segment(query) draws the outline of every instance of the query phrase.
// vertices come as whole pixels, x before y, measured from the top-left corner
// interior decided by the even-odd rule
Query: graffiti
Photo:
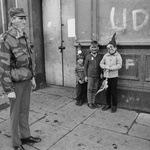
[[[115,20],[114,22],[115,18],[114,20],[115,12],[115,7],[112,7],[110,14],[110,18],[111,24],[113,29],[121,30],[126,29],[127,25],[126,20],[126,11],[128,10],[124,9],[123,12],[123,18],[122,27],[117,27],[115,24]]]
[[[133,16],[132,14],[133,18],[133,29],[137,31],[141,29],[148,23],[149,17],[148,13],[144,10],[142,9],[138,10],[135,10],[132,12]],[[141,24],[137,26],[137,16],[138,12],[140,15],[140,13],[145,15],[145,19],[142,24]]]
[[[133,10],[132,13],[133,26],[133,30],[138,31],[142,29],[148,22],[149,18],[149,14],[144,10],[142,9],[138,9],[140,10]],[[127,9],[125,9],[127,8],[123,9],[123,16],[122,27],[119,27],[115,25],[115,20],[114,22],[115,18],[115,7],[112,7],[110,14],[110,18],[112,29],[121,30],[123,30],[127,28],[127,16],[126,18],[127,14]],[[140,24],[138,26],[137,19],[138,21],[138,16],[141,16],[139,15],[144,15],[145,17],[144,21]]]
[[[126,59],[126,64],[125,62],[126,69],[129,69],[130,66],[134,66],[135,64],[134,65],[134,60],[132,59]]]

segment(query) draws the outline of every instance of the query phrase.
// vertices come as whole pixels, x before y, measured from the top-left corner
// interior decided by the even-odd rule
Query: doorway
[[[69,29],[71,25],[68,24],[72,21],[72,26],[74,26],[72,29],[75,28],[75,7],[74,0],[43,0],[43,24],[44,38],[45,58],[46,81],[49,84],[60,85],[64,86],[75,87],[76,80],[74,71],[76,62],[76,51],[74,46],[75,40],[75,36],[76,35],[72,36],[67,32],[72,32]]]

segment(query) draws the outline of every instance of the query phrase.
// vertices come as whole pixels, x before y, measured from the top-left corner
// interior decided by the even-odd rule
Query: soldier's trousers
[[[31,85],[31,81],[29,80],[21,82],[15,83],[14,84],[15,88],[16,98],[15,100],[10,100],[10,118],[11,132],[12,144],[13,146],[17,146],[21,145],[20,137],[21,138],[26,138],[30,136],[29,122],[29,113],[30,101]]]

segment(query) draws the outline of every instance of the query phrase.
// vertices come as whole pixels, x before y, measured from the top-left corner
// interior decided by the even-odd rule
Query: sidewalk
[[[150,114],[144,113],[138,113],[134,111],[127,110],[119,108],[116,113],[111,113],[110,110],[103,112],[101,108],[92,110],[93,109],[88,108],[86,104],[80,107],[75,105],[75,100],[72,99],[75,97],[75,89],[57,86],[50,86],[50,87],[33,92],[31,101],[30,110],[30,126],[31,132],[33,136],[39,136],[42,138],[42,142],[32,145],[24,145],[26,150],[150,150]],[[12,150],[11,145],[10,139],[9,118],[9,107],[4,109],[0,110],[0,150]]]

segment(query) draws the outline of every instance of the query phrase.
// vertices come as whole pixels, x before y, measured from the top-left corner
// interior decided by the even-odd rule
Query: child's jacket
[[[81,65],[77,64],[75,69],[76,81],[78,82],[80,80],[84,81],[85,76],[84,73],[84,65]]]
[[[106,73],[105,70],[108,65],[109,67],[109,71],[107,75],[108,78],[113,78],[118,77],[118,71],[122,66],[122,60],[121,56],[117,51],[116,53],[112,55],[108,53],[105,54],[102,59],[100,63],[100,66],[103,70],[104,68],[104,77],[106,77]]]
[[[97,55],[95,58],[91,53],[87,55],[85,61],[84,70],[85,76],[90,77],[98,77],[99,79],[101,72],[102,74],[102,70],[99,65],[99,64],[102,58],[100,54],[97,54]]]

